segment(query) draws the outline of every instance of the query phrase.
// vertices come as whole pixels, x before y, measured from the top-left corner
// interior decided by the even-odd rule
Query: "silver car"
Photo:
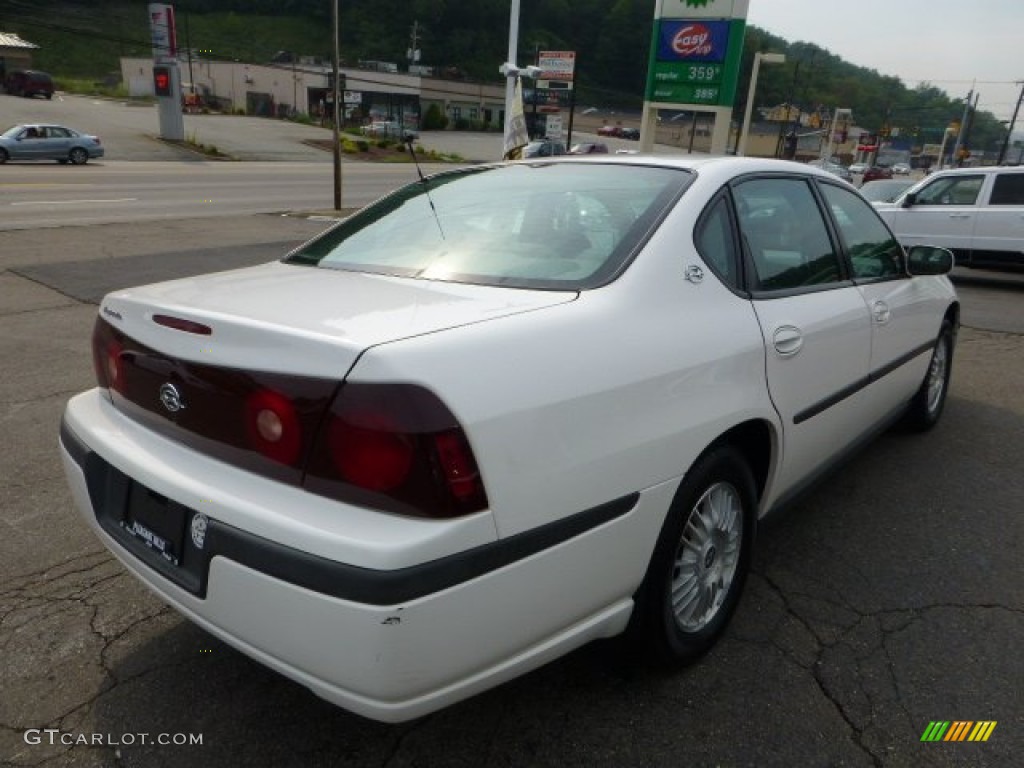
[[[99,137],[82,133],[63,126],[51,124],[18,124],[7,129],[0,136],[0,164],[13,160],[55,160],[60,163],[85,164],[90,159],[103,158],[104,150]]]

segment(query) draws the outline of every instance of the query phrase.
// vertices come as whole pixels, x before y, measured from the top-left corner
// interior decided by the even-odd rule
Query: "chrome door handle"
[[[802,349],[803,341],[802,332],[798,328],[791,326],[781,326],[774,331],[773,338],[773,345],[779,355],[786,356],[794,355]]]
[[[888,305],[884,301],[878,300],[872,304],[872,314],[875,321],[881,324],[887,323],[891,318],[891,311]]]
[[[970,214],[949,214],[949,218],[954,219],[970,219]]]

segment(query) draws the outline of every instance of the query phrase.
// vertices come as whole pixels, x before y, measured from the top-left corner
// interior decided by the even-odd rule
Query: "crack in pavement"
[[[937,602],[892,609],[869,611],[856,608],[840,595],[838,603],[785,587],[769,573],[755,573],[778,599],[784,613],[768,627],[767,643],[796,665],[810,672],[823,697],[828,701],[849,728],[852,740],[876,766],[883,766],[888,758],[885,734],[891,733],[894,716],[903,719],[909,733],[914,730],[914,716],[907,704],[907,697],[900,680],[892,646],[895,637],[927,619],[930,614],[946,610],[977,611],[1001,611],[1013,615],[1024,615],[1024,609],[993,602]],[[798,603],[803,598],[843,607],[858,617],[857,621],[842,629],[833,640],[824,637],[813,619],[805,615]],[[784,635],[786,618],[792,619],[816,644],[814,661],[809,664]]]

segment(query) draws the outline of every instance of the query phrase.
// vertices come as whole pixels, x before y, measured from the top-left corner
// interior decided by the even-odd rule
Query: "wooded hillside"
[[[811,42],[789,42],[752,26],[747,33],[736,115],[742,115],[753,54],[757,50],[787,53],[787,64],[762,68],[757,95],[757,106],[792,103],[804,109],[850,107],[856,124],[873,130],[896,128],[900,134],[916,136],[918,142],[940,142],[943,129],[962,114],[964,102],[926,84],[910,89],[896,77],[847,63]],[[498,80],[497,68],[507,57],[509,0],[339,0],[341,50],[346,64],[355,65],[361,58],[406,64],[415,23],[422,64],[452,68],[475,80]],[[653,17],[652,0],[521,0],[519,64],[529,63],[537,49],[576,50],[580,103],[638,110],[642,97]],[[4,0],[0,5],[0,31],[14,32],[42,47],[36,56],[37,66],[59,75],[97,78],[117,69],[118,56],[149,54],[146,2],[119,0]],[[280,51],[330,58],[331,0],[183,0],[175,4],[179,42],[204,56],[263,63]],[[980,110],[971,135],[971,147],[990,150],[1001,142],[1005,130],[993,115]]]

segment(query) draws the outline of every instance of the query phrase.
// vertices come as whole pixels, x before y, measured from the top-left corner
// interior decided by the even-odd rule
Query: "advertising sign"
[[[729,21],[719,21],[664,20],[660,25],[658,43],[657,60],[661,62],[721,62],[725,59],[729,38]]]
[[[576,55],[576,51],[539,51],[536,64],[543,70],[536,81],[531,100],[534,112],[548,115],[546,135],[551,138],[562,138],[552,134],[552,126],[561,131],[561,111],[572,107]]]
[[[541,67],[542,73],[540,77],[546,80],[555,80],[572,81],[574,77],[575,59],[575,51],[540,51],[538,57],[537,66]]]
[[[550,139],[558,141],[564,138],[563,122],[560,114],[549,114],[546,119],[546,128],[545,135]]]
[[[746,18],[749,7],[749,0],[660,0],[656,17],[665,18],[707,19],[712,18],[724,19],[737,18]]]
[[[660,0],[655,21],[655,36],[652,42],[646,97],[649,102],[686,105],[730,106],[734,103],[745,30],[745,16],[749,4],[748,0]]]
[[[152,52],[154,59],[174,58],[177,54],[176,35],[173,6],[153,3],[148,6],[150,25]]]

